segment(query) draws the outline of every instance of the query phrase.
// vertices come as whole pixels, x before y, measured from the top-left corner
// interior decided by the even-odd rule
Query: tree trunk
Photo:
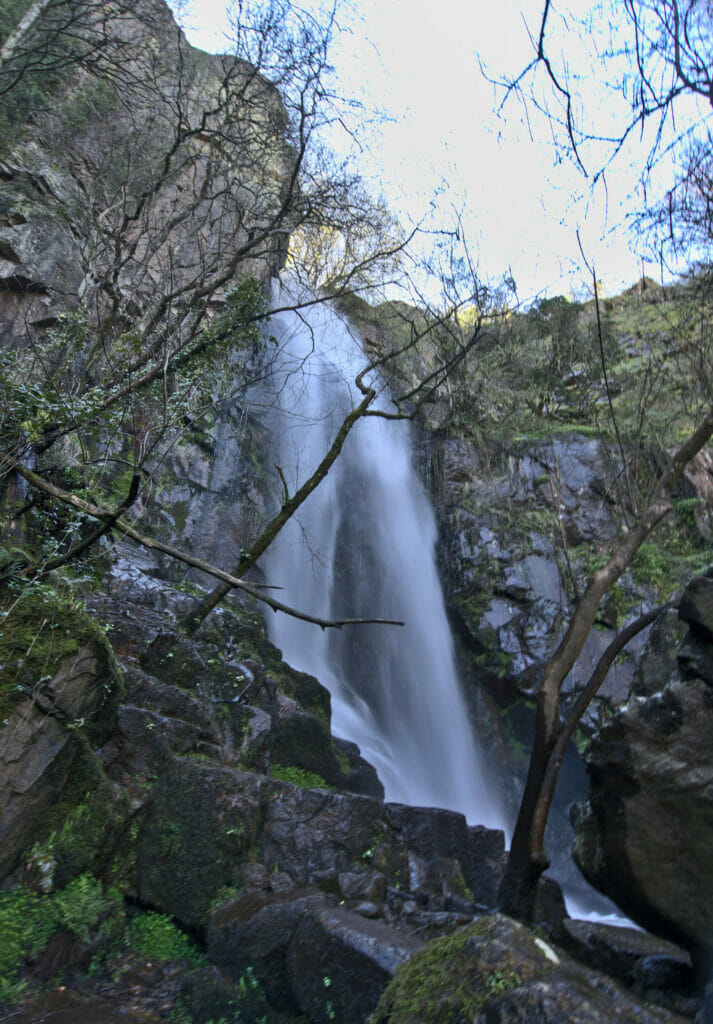
[[[560,732],[560,696],[562,685],[580,654],[593,626],[601,600],[629,565],[634,555],[654,527],[671,508],[671,492],[690,459],[705,445],[713,434],[713,408],[700,425],[671,458],[648,504],[639,514],[632,528],[620,537],[607,564],[595,573],[574,612],[564,637],[548,663],[537,696],[535,732],[528,774],[499,896],[500,906],[506,913],[532,924],[539,878],[549,864],[544,849],[544,835],[549,803],[544,797],[549,764]]]

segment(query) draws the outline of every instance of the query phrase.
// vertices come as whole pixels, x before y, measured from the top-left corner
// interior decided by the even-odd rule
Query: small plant
[[[335,787],[330,785],[318,774],[307,769],[300,768],[296,766],[285,766],[273,765],[270,769],[270,773],[272,777],[282,781],[288,782],[303,788],[319,788],[334,791]]]
[[[184,961],[195,967],[200,967],[205,959],[188,937],[174,922],[170,916],[151,911],[138,913],[129,923],[129,939],[132,950],[148,960]]]
[[[91,937],[91,931],[111,908],[112,901],[104,895],[100,882],[90,874],[84,874],[75,879],[63,890],[56,893],[53,899],[53,907],[57,924],[77,934],[83,942],[88,943]]]
[[[336,1016],[332,1001],[328,1000],[325,1007],[326,1014],[329,1020],[335,1020]],[[326,990],[330,988],[332,982],[330,977],[324,975],[323,980],[323,984]]]

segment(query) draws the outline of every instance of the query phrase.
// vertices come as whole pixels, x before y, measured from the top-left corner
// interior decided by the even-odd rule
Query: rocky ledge
[[[330,696],[318,681],[287,666],[266,638],[261,617],[236,603],[214,613],[190,640],[178,626],[196,598],[120,560],[88,603],[94,621],[86,642],[59,660],[42,684],[28,685],[0,734],[0,750],[9,776],[2,791],[3,865],[0,918],[15,928],[2,968],[18,1022],[126,1020],[130,1022],[243,1020],[359,1024],[376,1010],[378,1021],[427,1019],[404,1015],[394,994],[411,988],[410,971],[443,955],[443,979],[449,979],[449,949],[467,950],[473,964],[463,979],[475,988],[462,1007],[448,991],[438,1001],[440,1020],[459,1020],[464,1006],[478,1007],[477,1020],[516,1021],[529,1008],[543,1021],[609,1019],[616,999],[618,1021],[674,1021],[674,1014],[645,1006],[644,996],[692,1012],[696,1004],[687,1001],[686,954],[655,945],[644,954],[625,941],[630,972],[618,975],[629,994],[590,969],[624,958],[613,937],[600,933],[595,944],[576,935],[554,883],[543,886],[538,925],[590,966],[579,965],[514,923],[492,914],[504,860],[503,834],[467,824],[457,813],[385,803],[378,779],[353,746],[330,736]],[[169,949],[135,940],[145,927],[172,929],[181,939]],[[639,966],[645,955],[669,966],[655,978]],[[593,1016],[566,1016],[579,1001]],[[34,925],[17,925],[20,912]]]

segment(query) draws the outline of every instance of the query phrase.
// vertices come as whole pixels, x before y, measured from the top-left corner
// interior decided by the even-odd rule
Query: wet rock
[[[563,951],[536,937],[520,924],[501,915],[495,914],[480,919],[472,925],[430,943],[401,968],[382,996],[373,1019],[374,1024],[442,1024],[466,1020],[484,1024],[520,1024],[524,1021],[540,1024],[609,1024],[612,1020],[642,1024],[674,1024],[683,1018],[639,1001],[603,975],[576,964]]]
[[[66,813],[87,794],[81,785],[90,776],[87,745],[79,730],[99,744],[106,738],[114,722],[121,681],[106,646],[91,642],[63,660],[52,678],[32,686],[32,695],[18,703],[0,733],[0,880],[14,868],[26,847],[43,831],[47,832],[54,811],[63,804]]]
[[[338,877],[339,888],[344,900],[363,900],[380,903],[386,898],[386,879],[382,872],[373,870],[361,871],[343,872]]]
[[[563,921],[559,941],[576,959],[621,981],[630,987],[636,987],[640,990],[653,989],[673,989],[688,991],[692,981],[692,962],[689,954],[678,946],[642,931],[588,921],[567,919]]]
[[[362,1024],[376,1006],[379,996],[399,965],[406,962],[423,944],[421,940],[401,934],[383,923],[369,920],[341,908],[326,907],[305,915],[293,936],[288,953],[287,968],[292,991],[301,1010],[316,1024],[327,1024],[335,1020],[343,1024]]]
[[[574,812],[576,833],[574,857],[584,873],[599,889],[611,896],[636,922],[686,947],[698,960],[709,955],[713,938],[713,860],[709,854],[713,843],[713,704],[710,681],[695,674],[698,663],[704,673],[713,656],[713,645],[705,642],[699,623],[705,620],[710,577],[694,580],[683,596],[684,614],[695,621],[679,652],[678,668],[669,683],[649,696],[633,698],[598,732],[585,758],[590,780],[589,801]]]
[[[575,859],[587,877],[603,892],[611,896],[635,921],[699,954],[708,949],[713,933],[713,861],[710,854],[713,839],[713,713],[709,687],[701,681],[684,683],[674,682],[652,698],[633,700],[599,732],[586,757],[590,782],[589,801],[576,815]]]
[[[384,788],[373,766],[362,757],[357,744],[335,737],[334,743],[343,771],[340,787],[354,793],[365,795],[380,800],[384,800]],[[344,772],[343,759],[346,759],[348,771]]]
[[[271,762],[276,765],[293,766],[316,773],[331,785],[336,785],[345,778],[327,724],[323,718],[304,710],[295,700],[280,693],[277,699],[277,714],[273,717],[271,734],[269,741]]]
[[[301,920],[307,911],[318,909],[326,904],[328,897],[319,890],[307,888],[281,894],[253,893],[240,897],[223,906],[212,918],[209,925],[207,950],[210,961],[223,968],[235,979],[239,979],[250,966],[264,987],[270,1001],[275,1007],[288,1009],[294,1006],[287,974],[287,950]]]
[[[501,832],[477,826],[469,827],[463,816],[445,810],[413,808],[397,804],[387,805],[390,822],[408,848],[426,863],[443,858],[458,862],[465,883],[474,901],[489,907],[495,904],[505,860],[504,837]]]
[[[636,669],[631,690],[632,695],[645,697],[650,696],[663,689],[670,680],[676,666],[677,655],[686,630],[675,610],[668,610],[655,621],[649,633],[645,648]]]
[[[441,552],[449,604],[462,637],[477,659],[477,678],[500,704],[508,705],[531,694],[543,666],[561,638],[571,612],[572,574],[581,590],[587,573],[586,566],[574,560],[566,569],[559,554],[565,537],[569,547],[600,544],[617,535],[617,470],[599,441],[574,434],[521,444],[497,465],[485,465],[464,442],[448,447],[448,457],[438,458],[447,442],[434,442],[435,463],[447,477],[436,487],[442,538]],[[633,668],[625,662],[615,665],[598,700],[623,702],[631,684]],[[591,649],[572,672],[569,687],[580,686],[587,675],[588,657],[598,653]],[[591,642],[599,649],[604,638]],[[631,590],[626,579],[619,585]]]
[[[262,838],[262,860],[268,864],[279,863],[280,869],[288,872],[298,886],[321,878],[323,873],[336,869],[338,873],[351,871],[357,866],[373,866],[391,878],[403,870],[405,855],[404,847],[398,843],[385,806],[371,798],[316,790],[282,784],[268,805]]]
[[[201,926],[220,890],[235,884],[239,877],[240,866],[256,843],[265,807],[273,789],[268,778],[177,758],[168,760],[152,790],[138,839],[136,872],[138,889],[142,901],[176,917],[191,928]]]
[[[679,617],[690,626],[693,633],[707,643],[713,643],[713,576],[701,576],[691,581],[681,598],[679,609]]]
[[[704,681],[709,687],[713,687],[713,659],[711,655],[711,644],[701,640],[692,630],[686,636],[679,650],[677,662],[679,675],[684,679]]]

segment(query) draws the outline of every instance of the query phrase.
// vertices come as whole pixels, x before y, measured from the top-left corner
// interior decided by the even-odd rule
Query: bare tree
[[[709,201],[706,170],[709,159],[710,132],[707,125],[713,104],[710,54],[713,26],[709,5],[692,0],[655,2],[629,0],[619,7],[606,3],[596,5],[581,25],[559,14],[551,0],[545,0],[537,26],[531,33],[533,59],[514,80],[501,81],[505,103],[518,96],[525,106],[543,113],[559,147],[594,183],[605,179],[606,172],[637,136],[644,139],[646,147],[639,172],[643,196],[652,188],[652,171],[663,155],[680,154],[679,173],[662,202],[645,208],[637,220],[659,229],[656,244],[662,254],[666,245],[696,244],[704,260],[709,262],[711,237],[707,230]],[[670,439],[658,438],[665,463],[650,485],[634,497],[629,473],[630,521],[613,545],[605,565],[595,573],[578,601],[562,640],[545,666],[536,697],[535,733],[528,773],[499,899],[504,909],[515,916],[532,921],[538,880],[549,863],[544,847],[545,826],[563,754],[577,724],[601,684],[617,652],[661,610],[657,609],[628,625],[613,642],[564,721],[561,717],[560,697],[564,681],[584,647],[603,599],[629,565],[642,543],[671,508],[672,491],[688,463],[713,436],[713,399],[708,371],[698,376],[696,397],[686,411],[694,427],[685,442],[671,452]],[[568,32],[575,37],[597,70],[600,83],[594,96],[586,88],[585,66],[572,66],[566,59]],[[618,117],[601,113],[601,90],[608,90],[619,98]],[[608,384],[609,409],[623,467],[627,471],[629,455],[619,433]],[[710,318],[710,291],[704,300]]]
[[[242,579],[289,518],[329,471],[355,421],[367,415],[407,416],[429,399],[478,339],[480,322],[390,412],[377,409],[368,375],[421,344],[434,325],[450,323],[452,303],[387,355],[371,354],[356,382],[361,394],[314,474],[294,495],[285,494],[280,508],[231,574],[138,528],[135,512],[147,503],[156,469],[178,439],[208,411],[264,374],[269,341],[269,300],[262,282],[284,263],[291,234],[302,239],[291,255],[293,272],[313,272],[324,238],[328,239],[330,276],[320,275],[321,292],[291,302],[292,309],[407,277],[400,262],[411,239],[367,192],[349,168],[337,163],[322,144],[321,131],[339,112],[338,100],[329,93],[328,54],[332,20],[322,25],[284,0],[240,10],[234,55],[212,58],[189,47],[158,0],[139,0],[137,23],[121,5],[97,5],[91,0],[54,0],[37,6],[6,40],[6,66],[24,60],[14,88],[21,89],[75,30],[84,34],[101,12],[101,45],[63,66],[71,74],[55,85],[54,110],[36,110],[28,127],[32,144],[62,155],[46,203],[42,174],[27,172],[24,152],[9,140],[1,156],[9,178],[27,184],[63,225],[72,266],[53,280],[37,279],[8,243],[4,254],[18,267],[8,278],[4,349],[0,354],[5,401],[0,417],[4,472],[25,480],[31,497],[12,517],[16,524],[41,508],[72,509],[68,530],[21,571],[37,579],[79,557],[112,532],[215,577],[222,583],[193,619],[197,621],[231,589],[242,589],[270,606],[331,626],[284,606],[266,591]],[[107,73],[109,56],[122,53],[115,75]],[[59,16],[56,41],[44,19]],[[115,486],[121,469],[126,482],[118,499]]]

